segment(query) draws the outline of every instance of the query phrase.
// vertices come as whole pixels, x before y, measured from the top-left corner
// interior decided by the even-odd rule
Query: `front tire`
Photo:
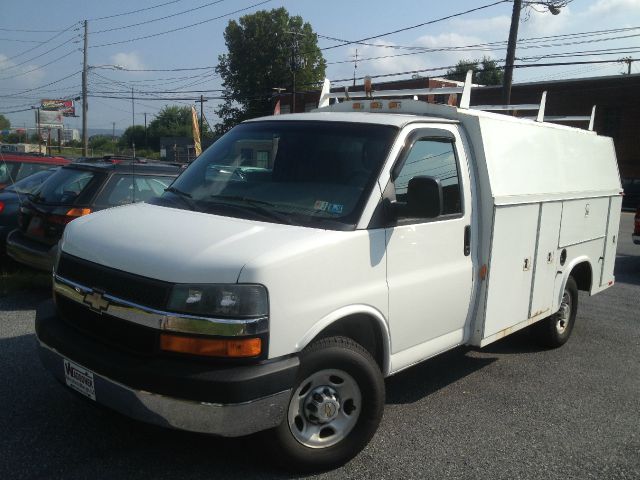
[[[551,348],[556,348],[561,346],[568,341],[573,329],[577,312],[578,304],[578,292],[577,285],[573,277],[569,277],[564,290],[559,310],[553,315],[543,320],[536,326],[538,339],[539,343],[543,346]]]
[[[368,443],[377,429],[383,413],[385,398],[384,382],[379,367],[368,351],[351,339],[344,337],[330,337],[318,340],[302,351],[300,357],[301,365],[289,404],[286,419],[282,424],[269,432],[270,440],[267,444],[273,455],[285,468],[299,472],[327,470],[344,464],[360,452]]]

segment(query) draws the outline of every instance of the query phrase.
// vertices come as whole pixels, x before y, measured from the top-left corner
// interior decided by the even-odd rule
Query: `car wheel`
[[[351,339],[344,337],[331,337],[318,340],[302,351],[300,368],[289,404],[285,421],[278,427],[270,431],[269,447],[274,456],[285,468],[299,472],[327,470],[343,464],[359,453],[373,437],[382,417],[385,399],[384,381],[378,366],[368,351]]]
[[[552,348],[556,348],[562,346],[569,338],[573,329],[577,312],[578,304],[578,291],[576,283],[573,277],[569,277],[565,286],[563,293],[559,310],[553,315],[541,321],[536,327],[539,341],[541,345]]]

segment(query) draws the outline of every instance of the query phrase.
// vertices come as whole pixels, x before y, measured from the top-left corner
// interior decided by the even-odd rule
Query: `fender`
[[[590,295],[593,285],[593,267],[590,259],[586,255],[582,255],[575,258],[566,266],[562,272],[563,277],[560,289],[556,293],[556,297],[554,305],[554,312],[558,309],[561,303],[562,297],[566,284],[571,273],[577,264],[586,262],[588,264],[591,271],[591,284],[589,288]]]
[[[305,334],[295,346],[297,352],[302,350],[325,329],[334,323],[346,317],[357,314],[364,314],[374,319],[382,334],[383,360],[383,369],[382,373],[385,377],[389,375],[391,345],[390,334],[388,324],[384,316],[380,311],[368,305],[360,304],[356,304],[339,308],[324,317],[313,325]]]

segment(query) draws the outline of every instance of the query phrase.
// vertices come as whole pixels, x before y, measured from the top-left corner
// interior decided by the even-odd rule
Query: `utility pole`
[[[148,145],[147,126],[147,112],[144,112],[144,119],[145,137],[145,149],[148,149]]]
[[[354,67],[353,80],[353,85],[355,88],[356,82],[356,73],[358,66],[358,51],[356,48],[355,55]]]
[[[112,122],[112,142],[115,143],[115,122]]]
[[[620,59],[619,62],[628,64],[627,65],[627,75],[630,75],[631,73],[631,67],[634,60],[633,58],[629,57],[624,57]]]
[[[86,157],[88,153],[88,139],[87,116],[88,107],[87,100],[87,85],[88,65],[87,61],[88,45],[88,21],[84,19],[84,38],[83,59],[82,82],[82,100],[83,104],[82,109],[82,154]]]
[[[203,104],[209,100],[205,100],[203,95],[200,95],[200,100],[196,100],[195,103],[200,103],[200,123],[199,128],[200,126],[200,133],[201,141],[202,143],[203,135],[204,119],[203,108]]]
[[[292,96],[291,113],[296,113],[296,72],[301,68],[301,62],[299,56],[299,45],[298,40],[299,36],[304,34],[300,32],[290,31],[286,33],[289,33],[293,35],[291,59],[290,67],[292,72]]]
[[[503,83],[502,102],[505,105],[509,105],[511,97],[511,90],[513,75],[513,68],[515,60],[515,55],[517,39],[521,8],[522,8],[522,0],[514,0],[513,10],[509,35]]]
[[[132,128],[131,132],[132,140],[133,158],[135,163],[136,152],[135,154],[135,114],[134,93],[134,89],[132,86],[131,90],[132,110]]]
[[[41,148],[42,140],[41,133],[40,112],[40,107],[37,107],[37,119],[36,117],[37,123],[37,133],[38,141],[39,153],[42,153],[42,146]]]

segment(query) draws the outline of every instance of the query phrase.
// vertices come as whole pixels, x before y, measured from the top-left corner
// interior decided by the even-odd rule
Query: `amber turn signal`
[[[91,209],[89,208],[72,208],[67,211],[65,215],[69,217],[78,217],[86,215],[91,213]]]
[[[160,348],[165,351],[205,356],[237,358],[258,356],[261,352],[261,338],[225,339],[214,339],[195,337],[190,337],[168,334],[160,334]]]

